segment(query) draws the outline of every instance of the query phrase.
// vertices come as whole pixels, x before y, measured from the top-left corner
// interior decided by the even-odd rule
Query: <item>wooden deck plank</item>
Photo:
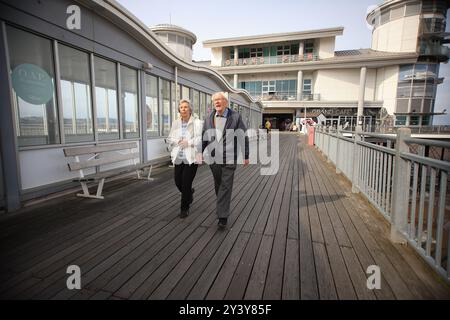
[[[262,239],[249,280],[244,297],[245,300],[262,300],[266,276],[269,264],[273,241],[273,236],[263,235]]]
[[[256,234],[252,233],[249,240],[238,266],[235,271],[228,287],[224,293],[223,290],[224,286],[222,286],[218,289],[215,289],[214,284],[207,297],[213,299],[214,297],[218,299],[237,300],[242,300],[244,296],[246,288],[256,257],[262,238],[262,234]]]
[[[300,293],[299,252],[299,242],[295,239],[291,239],[287,238],[286,251],[285,266],[283,278],[283,283],[282,300],[300,300]]]

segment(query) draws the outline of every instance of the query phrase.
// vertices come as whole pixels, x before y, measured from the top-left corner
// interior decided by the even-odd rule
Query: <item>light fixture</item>
[[[153,65],[152,64],[148,62],[144,62],[143,65],[143,69],[148,70],[149,70],[153,69]]]

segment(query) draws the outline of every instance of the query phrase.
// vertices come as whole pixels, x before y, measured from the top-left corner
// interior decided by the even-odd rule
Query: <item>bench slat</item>
[[[101,165],[109,164],[117,162],[139,158],[139,153],[128,153],[126,154],[120,154],[108,155],[107,157],[96,159],[80,161],[81,162],[74,162],[68,163],[69,169],[71,171],[89,168]]]
[[[64,148],[64,153],[66,157],[73,156],[89,154],[105,152],[111,151],[115,151],[128,149],[137,148],[136,142],[126,142],[128,143],[105,144],[94,146],[86,146],[76,147]]]

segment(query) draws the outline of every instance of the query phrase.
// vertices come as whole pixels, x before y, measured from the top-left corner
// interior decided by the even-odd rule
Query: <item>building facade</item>
[[[140,160],[144,162],[168,153],[164,139],[169,133],[172,120],[178,116],[177,105],[180,98],[188,98],[193,102],[195,114],[201,118],[212,111],[211,96],[215,91],[228,91],[231,106],[240,111],[248,127],[256,128],[261,117],[262,105],[243,90],[232,88],[222,75],[209,68],[191,63],[188,38],[183,39],[186,50],[180,56],[160,39],[161,38],[115,1],[90,1],[42,0],[38,2],[1,0],[0,5],[0,83],[0,123],[0,210],[13,210],[19,208],[24,201],[77,186],[72,180],[77,174],[67,170],[67,161],[63,153],[63,147],[132,141],[138,141]]]
[[[449,60],[449,50],[444,44],[448,43],[449,36],[445,31],[447,10],[450,6],[448,0],[390,0],[382,3],[367,15],[367,22],[373,27],[371,48],[353,50],[335,51],[336,36],[342,36],[344,29],[340,27],[327,29],[211,40],[203,41],[204,47],[211,49],[211,67],[222,73],[234,87],[246,89],[254,97],[262,101],[264,108],[263,124],[267,119],[272,121],[272,127],[283,129],[285,121],[298,121],[302,118],[318,117],[331,126],[349,122],[356,124],[358,118],[365,124],[386,126],[397,125],[431,125],[434,112],[434,103],[437,85],[443,81],[439,77],[439,64]]]

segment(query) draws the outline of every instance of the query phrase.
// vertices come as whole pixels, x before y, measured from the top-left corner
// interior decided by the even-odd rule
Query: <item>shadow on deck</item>
[[[217,229],[212,174],[207,166],[200,166],[194,184],[196,191],[190,217],[183,220],[178,217],[180,196],[172,179],[172,169],[162,168],[152,183],[126,178],[105,184],[105,200],[80,199],[71,194],[22,209],[20,212],[2,217],[0,221],[0,282],[0,297],[4,299],[295,299],[450,299],[450,289],[411,248],[389,242],[389,225],[361,196],[351,194],[351,185],[330,167],[315,149],[305,145],[302,139],[293,134],[280,134],[280,169],[275,176],[260,176],[258,166],[240,167],[236,171],[229,227],[223,231]],[[68,265],[78,265],[81,270],[81,290],[68,290],[66,285]],[[378,265],[381,271],[381,290],[369,290],[366,285],[368,275],[366,271],[369,265]]]

